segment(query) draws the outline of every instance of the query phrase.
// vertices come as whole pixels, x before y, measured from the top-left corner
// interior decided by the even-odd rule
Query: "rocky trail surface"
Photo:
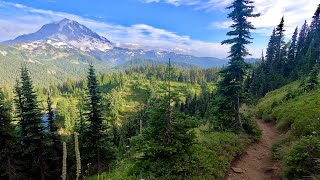
[[[281,180],[281,172],[279,167],[276,161],[272,159],[272,143],[277,136],[277,132],[275,126],[271,123],[267,123],[261,120],[258,120],[259,127],[262,131],[262,135],[261,140],[257,143],[250,145],[244,154],[234,160],[231,166],[231,168],[226,175],[225,180],[238,180],[242,179],[249,180]]]

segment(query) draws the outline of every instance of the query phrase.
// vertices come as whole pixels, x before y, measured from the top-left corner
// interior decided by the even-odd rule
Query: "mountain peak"
[[[83,28],[81,29],[85,29],[89,30],[88,28],[80,24],[76,21],[65,18],[61,20],[55,23],[55,24],[59,25],[59,31],[61,31],[64,27],[69,26],[69,27],[78,26]]]
[[[65,18],[57,22],[47,24],[42,26],[37,32],[25,35],[20,36],[12,40],[6,41],[3,43],[8,45],[28,43],[41,42],[46,43],[50,42],[57,43],[62,42],[77,48],[83,51],[105,51],[112,48],[112,43],[106,38],[99,35],[91,30],[85,26],[81,24],[76,21]]]

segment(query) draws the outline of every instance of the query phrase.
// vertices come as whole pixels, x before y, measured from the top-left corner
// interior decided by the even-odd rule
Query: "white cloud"
[[[50,11],[50,10],[37,9],[19,4],[17,4],[0,1],[0,9],[6,8],[6,10],[10,13],[5,16],[1,15],[0,18],[0,41],[11,39],[19,35],[35,32],[37,30],[44,24],[59,20],[63,18],[68,18],[85,25],[100,34],[104,36],[116,44],[132,48],[142,48],[155,49],[178,52],[191,55],[200,56],[210,56],[223,58],[226,57],[229,50],[227,46],[223,46],[219,43],[201,41],[192,39],[188,36],[179,35],[173,32],[143,24],[137,24],[130,26],[125,26],[103,22],[101,22],[75,15],[67,13]],[[179,0],[167,0],[171,3],[179,3]],[[15,11],[15,14],[11,14],[10,11]],[[147,0],[150,1],[159,1],[157,0]],[[190,0],[189,4],[193,2]]]
[[[197,10],[204,10],[209,11],[214,10],[218,8],[220,8],[220,9],[228,6],[232,1],[233,0],[139,0],[145,3],[158,3],[160,2],[170,4],[177,6],[181,6],[183,5],[187,6],[191,6],[195,8]]]
[[[317,7],[317,5],[320,3],[315,0],[272,0],[274,1],[266,0],[255,0],[254,2],[255,8],[255,12],[262,14],[257,18],[250,18],[250,20],[257,29],[253,32],[267,36],[271,35],[272,29],[279,24],[281,17],[284,16],[285,20],[285,24],[286,34],[290,37],[294,31],[295,27],[297,26],[301,27],[305,20],[310,20]],[[227,21],[225,22],[215,22],[210,26],[213,28],[228,28],[225,26],[231,22]]]

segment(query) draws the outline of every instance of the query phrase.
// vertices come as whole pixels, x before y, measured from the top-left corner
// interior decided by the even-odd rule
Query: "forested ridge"
[[[229,38],[221,43],[230,45],[229,62],[226,67],[203,69],[181,63],[160,63],[149,60],[137,60],[128,63],[111,72],[104,71],[100,64],[89,63],[81,66],[87,70],[82,73],[87,77],[70,78],[61,82],[50,82],[40,85],[34,82],[37,77],[31,75],[35,73],[28,63],[21,63],[19,75],[14,85],[6,85],[0,89],[0,178],[8,179],[128,179],[224,179],[234,159],[243,153],[250,144],[258,142],[261,136],[261,131],[257,125],[256,118],[274,122],[281,135],[273,143],[273,158],[279,161],[284,179],[319,178],[320,174],[319,102],[319,98],[320,22],[320,4],[316,9],[311,24],[305,22],[301,28],[297,27],[289,42],[285,42],[285,17],[280,18],[280,23],[274,28],[266,51],[258,62],[248,64],[245,60],[250,54],[247,47],[252,41],[251,32],[255,30],[249,19],[260,17],[254,11],[254,2],[246,0],[236,0],[227,8],[231,10],[228,16],[233,22],[227,35]]]

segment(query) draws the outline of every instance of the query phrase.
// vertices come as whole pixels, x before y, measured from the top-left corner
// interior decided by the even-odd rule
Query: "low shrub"
[[[314,119],[308,119],[304,120],[300,119],[296,120],[292,125],[292,130],[295,136],[301,136],[316,135],[320,135],[320,119],[318,118]]]
[[[242,116],[243,128],[248,135],[252,136],[255,141],[259,141],[261,137],[262,132],[261,131],[258,127],[257,122],[255,121],[250,117],[246,116]]]
[[[284,153],[286,150],[288,146],[290,146],[291,143],[294,138],[292,135],[292,134],[290,131],[284,134],[279,135],[274,141],[272,145],[273,159],[279,160],[283,159]]]
[[[310,136],[308,137],[304,137],[296,141],[290,146],[289,146],[284,155],[283,161],[284,165],[284,170],[285,178],[290,179],[299,179],[304,177],[305,176],[311,176],[315,177],[320,175],[320,140],[319,136]]]

